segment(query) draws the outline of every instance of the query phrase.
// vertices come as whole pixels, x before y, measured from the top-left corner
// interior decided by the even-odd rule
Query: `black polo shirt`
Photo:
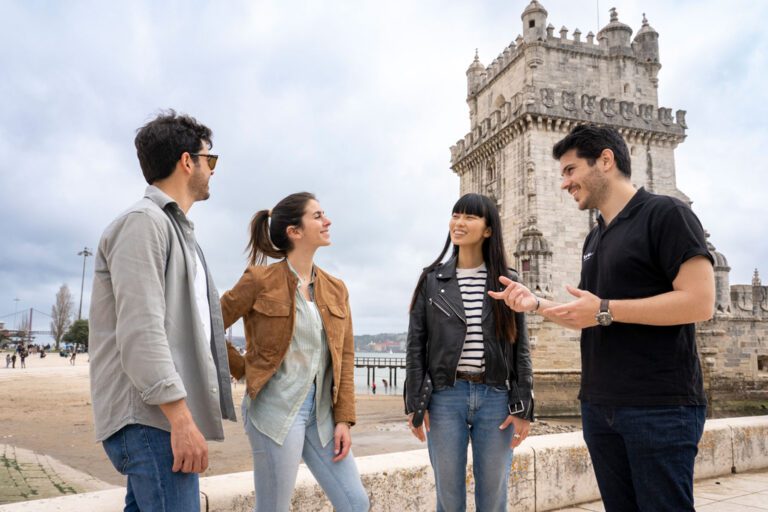
[[[682,264],[693,256],[702,255],[712,259],[707,249],[703,229],[697,217],[686,204],[672,197],[652,194],[641,188],[607,227],[599,216],[597,225],[588,235],[584,243],[580,288],[606,299],[634,299],[654,296],[674,290],[672,284]],[[653,326],[613,322],[612,326],[582,329],[581,342],[582,378],[579,399],[595,404],[634,406],[679,405],[705,405],[706,401],[703,389],[702,374],[696,347],[694,324],[670,326]]]

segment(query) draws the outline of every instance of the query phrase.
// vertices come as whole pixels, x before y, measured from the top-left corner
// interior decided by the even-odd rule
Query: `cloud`
[[[48,311],[60,284],[66,282],[77,296],[83,261],[77,254],[85,245],[94,248],[106,223],[141,196],[145,185],[137,164],[133,144],[134,131],[163,107],[190,113],[214,129],[214,152],[221,154],[209,201],[195,205],[190,213],[220,290],[234,285],[244,267],[247,224],[255,210],[271,207],[286,194],[301,190],[314,191],[332,220],[333,245],[318,252],[317,263],[344,279],[350,289],[357,333],[405,330],[408,302],[419,271],[436,257],[444,240],[449,211],[458,194],[458,179],[449,168],[449,147],[469,130],[465,72],[477,47],[486,65],[521,32],[520,14],[528,2],[491,1],[478,3],[430,0],[423,2],[226,2],[161,3],[145,1],[109,5],[96,1],[58,4],[0,0],[7,24],[1,35],[0,134],[0,317],[18,307]],[[732,282],[750,282],[752,269],[767,262],[768,244],[759,230],[768,173],[754,171],[766,142],[765,109],[766,37],[761,28],[768,6],[725,9],[715,2],[626,1],[616,4],[621,19],[637,30],[643,11],[660,34],[662,65],[659,90],[660,104],[688,110],[688,139],[676,150],[678,186],[690,196],[715,245],[732,262]],[[554,26],[598,32],[594,4],[549,0],[543,2]],[[90,258],[84,299],[87,307],[92,263]],[[606,7],[599,13],[601,25],[609,21]]]

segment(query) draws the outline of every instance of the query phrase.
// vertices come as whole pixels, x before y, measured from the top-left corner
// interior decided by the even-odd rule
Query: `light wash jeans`
[[[435,476],[438,512],[462,512],[466,510],[466,482],[467,448],[470,438],[472,445],[476,510],[484,512],[507,511],[507,488],[512,458],[510,443],[513,433],[512,424],[504,430],[498,429],[508,416],[508,397],[506,389],[460,380],[456,380],[455,386],[433,391],[429,407],[430,431],[428,435],[428,449]]]
[[[339,462],[333,462],[334,443],[332,439],[324,448],[321,444],[317,429],[315,409],[315,388],[313,384],[293,423],[282,446],[256,429],[250,420],[247,411],[243,413],[245,429],[251,445],[254,465],[255,512],[277,512],[288,511],[297,476],[299,464],[302,458],[328,497],[337,512],[364,512],[369,510],[369,499],[360,477],[352,452]]]
[[[170,440],[170,433],[153,427],[139,424],[132,424],[122,428],[103,442],[103,446],[111,462],[120,473],[127,476],[127,490],[124,512],[194,512],[200,510],[199,478],[197,473],[172,472],[173,458]]]

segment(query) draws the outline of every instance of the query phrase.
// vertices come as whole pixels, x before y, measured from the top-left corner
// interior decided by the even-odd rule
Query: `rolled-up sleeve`
[[[168,235],[156,221],[144,212],[134,212],[125,216],[115,235],[105,244],[104,251],[111,278],[115,301],[116,325],[116,342],[122,367],[144,402],[152,406],[171,402],[187,397],[186,390],[173,362],[165,328],[165,271],[169,248]]]

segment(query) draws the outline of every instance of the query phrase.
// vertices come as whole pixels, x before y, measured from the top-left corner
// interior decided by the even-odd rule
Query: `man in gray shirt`
[[[139,130],[135,140],[139,162],[148,185],[144,198],[117,217],[105,230],[97,250],[89,323],[90,378],[96,435],[116,469],[127,477],[126,510],[198,511],[200,503],[198,474],[208,467],[207,440],[223,440],[222,419],[235,420],[219,297],[186,214],[194,202],[209,199],[209,181],[219,156],[210,154],[212,131],[191,117],[170,111],[159,115]]]

